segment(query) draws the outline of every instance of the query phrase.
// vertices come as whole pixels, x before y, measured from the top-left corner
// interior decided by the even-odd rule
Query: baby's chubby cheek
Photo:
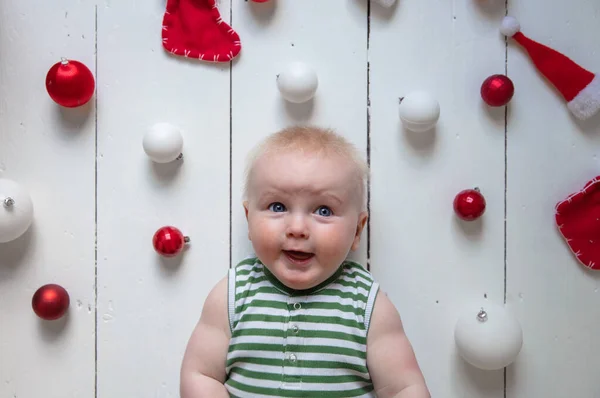
[[[280,233],[276,227],[271,223],[267,221],[259,220],[251,220],[249,227],[250,237],[254,244],[258,246],[275,246],[279,243]]]
[[[354,235],[353,233],[346,230],[342,230],[340,231],[335,231],[331,233],[322,235],[317,244],[317,247],[321,255],[328,256],[337,256],[344,255],[346,251],[350,249]]]

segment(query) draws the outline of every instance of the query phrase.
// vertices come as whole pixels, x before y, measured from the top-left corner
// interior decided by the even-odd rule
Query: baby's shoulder
[[[370,286],[376,283],[375,279],[367,268],[361,264],[355,261],[347,260],[343,262],[342,268],[341,277],[346,280],[352,281],[359,284]]]
[[[250,256],[243,259],[239,261],[229,269],[228,277],[232,283],[234,280],[238,280],[241,278],[247,280],[248,278],[257,277],[261,276],[263,272],[263,266],[261,262],[258,258],[254,256]]]

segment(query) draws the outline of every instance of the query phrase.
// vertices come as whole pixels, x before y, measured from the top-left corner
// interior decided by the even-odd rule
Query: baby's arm
[[[200,319],[193,332],[188,343],[182,364],[180,378],[180,390],[181,398],[199,398],[208,397],[213,398],[230,397],[224,385],[225,378],[226,358],[230,337],[227,303],[227,277],[225,277],[211,290],[204,304]]]
[[[409,341],[404,332],[403,326],[398,312],[393,304],[385,294],[379,290],[371,318],[367,341],[367,364],[373,381],[377,396],[381,398],[427,398],[431,397]]]

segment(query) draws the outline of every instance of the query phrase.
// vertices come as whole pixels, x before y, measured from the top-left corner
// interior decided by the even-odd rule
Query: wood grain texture
[[[511,105],[508,122],[507,259],[507,302],[515,309],[522,324],[526,341],[521,355],[507,373],[507,397],[557,396],[595,397],[600,395],[600,388],[595,371],[600,365],[600,346],[597,335],[600,318],[599,298],[600,274],[587,270],[578,263],[559,233],[554,221],[555,205],[572,193],[580,190],[587,181],[599,174],[600,128],[600,114],[585,122],[578,121],[569,114],[564,100],[554,88],[536,69],[525,51],[511,40],[508,47],[508,71],[518,91]],[[536,0],[528,2],[509,2],[509,14],[519,19],[522,31],[533,39],[563,53],[585,68],[597,73],[600,64],[597,49],[597,38],[600,33],[598,21],[600,7],[597,2],[582,0],[572,3]],[[551,10],[545,19],[539,18],[541,9]]]
[[[34,206],[34,221],[29,230],[17,240],[0,245],[0,397],[91,397],[94,389],[94,101],[78,109],[63,109],[52,101],[45,89],[45,79],[49,68],[63,57],[79,60],[94,71],[94,6],[60,0],[52,3],[18,2],[1,2],[0,7],[0,177],[15,180],[29,190]],[[32,296],[38,288],[48,283],[58,283],[70,294],[71,306],[66,316],[57,321],[44,321],[36,317],[31,306]]]
[[[229,261],[229,125],[229,63],[215,65],[173,56],[162,49],[161,30],[164,2],[114,2],[98,9],[98,71],[99,75],[98,172],[98,397],[179,397],[179,369],[187,341],[200,315],[205,297],[216,282],[226,274]],[[143,151],[142,138],[148,128],[159,121],[180,126],[184,139],[184,161],[165,164],[153,164]],[[164,259],[154,252],[152,238],[155,231],[165,225],[174,225],[191,238],[191,242],[183,254],[173,259]],[[224,1],[219,4],[224,18],[229,19],[229,4]]]
[[[389,11],[373,4],[370,21],[371,31],[369,44],[371,121],[371,270],[400,312],[433,396],[464,398],[499,398],[503,396],[503,371],[485,372],[472,368],[458,357],[454,343],[454,326],[464,306],[486,301],[503,303],[504,269],[504,109],[488,110],[481,101],[479,90],[484,79],[491,74],[504,72],[504,40],[498,35],[497,25],[504,13],[503,3],[488,7],[480,2],[426,1],[399,2]],[[408,132],[400,123],[398,112],[399,98],[415,90],[427,90],[440,102],[441,114],[436,129],[423,133]],[[478,186],[488,202],[486,212],[477,222],[462,223],[454,216],[452,203],[455,195],[461,190]]]
[[[366,89],[367,65],[366,52],[367,26],[366,2],[337,0],[333,1],[304,0],[300,3],[287,1],[273,1],[261,4],[242,0],[233,0],[233,25],[240,35],[243,48],[240,58],[234,62],[232,80],[232,124],[233,128],[232,147],[232,260],[233,264],[253,252],[247,237],[247,226],[242,205],[242,192],[247,152],[264,137],[284,127],[297,124],[310,124],[333,128],[349,139],[366,154]],[[282,98],[277,88],[276,77],[290,63],[296,61],[305,62],[315,69],[319,79],[319,87],[313,100],[302,104],[290,104]],[[366,265],[366,232],[361,245],[352,257]]]

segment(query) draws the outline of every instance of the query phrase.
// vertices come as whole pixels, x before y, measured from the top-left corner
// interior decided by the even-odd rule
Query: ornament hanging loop
[[[184,236],[184,238],[183,238],[185,243],[189,243],[191,241],[189,237],[188,236]]]
[[[486,322],[488,318],[487,312],[482,308],[481,309],[477,315],[477,320],[480,322]]]
[[[61,64],[64,65],[68,65],[69,63],[68,59],[64,57],[61,57]]]
[[[14,199],[10,197],[6,197],[3,201],[3,203],[4,207],[9,208],[14,206],[15,202],[15,200]]]

